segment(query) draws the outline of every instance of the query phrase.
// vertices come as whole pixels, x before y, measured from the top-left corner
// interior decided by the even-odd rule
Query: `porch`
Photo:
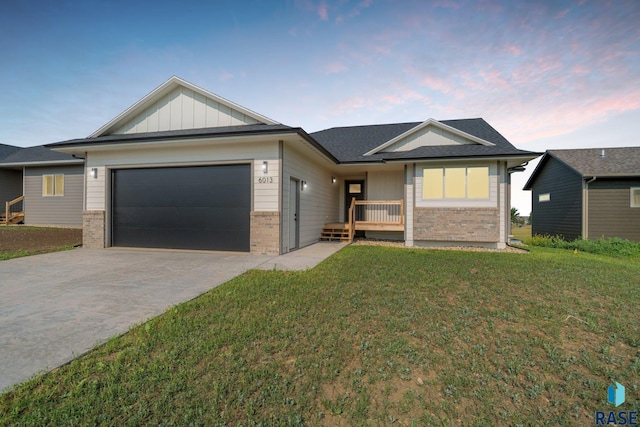
[[[347,215],[348,221],[345,223],[329,223],[325,224],[320,238],[321,241],[331,241],[352,242],[356,231],[377,231],[400,232],[404,231],[404,200],[358,200],[352,198]]]
[[[0,225],[16,224],[22,222],[24,219],[24,195],[17,198],[6,202],[4,211],[0,212]]]

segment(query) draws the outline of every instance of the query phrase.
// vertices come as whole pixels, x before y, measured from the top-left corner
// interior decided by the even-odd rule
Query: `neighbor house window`
[[[489,199],[489,167],[442,167],[440,168],[423,168],[423,199]]]
[[[542,193],[544,194],[539,194],[538,199],[539,202],[546,202],[550,201],[550,193]]]
[[[630,206],[633,207],[639,207],[640,209],[640,187],[635,187],[637,188],[632,188],[630,189],[631,193],[631,197]]]
[[[64,196],[64,175],[43,175],[43,190],[42,192],[43,196]]]

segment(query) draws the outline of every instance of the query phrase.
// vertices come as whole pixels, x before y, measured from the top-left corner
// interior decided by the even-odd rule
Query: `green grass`
[[[526,225],[522,227],[518,227],[517,225],[512,224],[511,229],[511,233],[514,237],[515,238],[523,242],[527,239],[531,238],[531,225]]]
[[[627,387],[627,403],[617,409],[629,411],[640,408],[640,322],[638,314],[640,261],[535,247],[529,254],[416,250],[351,245],[309,272],[251,271],[196,299],[176,307],[53,372],[35,378],[0,397],[0,425],[346,425],[593,425],[595,410],[613,410],[606,401],[606,387],[616,380]]]
[[[22,257],[41,254],[61,251],[74,249],[74,246],[67,245],[53,248],[46,249],[30,250],[12,250],[0,251],[0,261],[5,260]]]

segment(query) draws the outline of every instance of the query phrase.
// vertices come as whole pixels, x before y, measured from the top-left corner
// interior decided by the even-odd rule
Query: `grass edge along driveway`
[[[55,371],[35,378],[0,397],[0,424],[106,424],[252,425],[473,424],[491,425],[593,424],[595,411],[613,410],[606,400],[606,389],[614,380],[626,386],[628,401],[616,410],[637,410],[640,406],[640,328],[637,310],[640,295],[638,259],[619,259],[561,250],[535,248],[528,254],[415,250],[351,245],[313,269],[303,272],[251,271],[190,302],[178,306]]]

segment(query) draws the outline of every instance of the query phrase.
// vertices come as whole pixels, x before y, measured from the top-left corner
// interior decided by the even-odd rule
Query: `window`
[[[43,175],[43,190],[42,192],[43,196],[64,196],[64,175]]]
[[[423,199],[489,199],[489,167],[446,167],[444,168],[423,168]]]
[[[544,194],[539,194],[538,199],[539,202],[546,202],[550,201],[550,193],[542,193]]]
[[[632,188],[630,189],[631,197],[630,206],[632,207],[636,207],[640,208],[640,187],[635,187],[637,188]]]
[[[350,183],[349,186],[349,193],[352,194],[357,194],[361,193],[361,184],[357,183]]]

